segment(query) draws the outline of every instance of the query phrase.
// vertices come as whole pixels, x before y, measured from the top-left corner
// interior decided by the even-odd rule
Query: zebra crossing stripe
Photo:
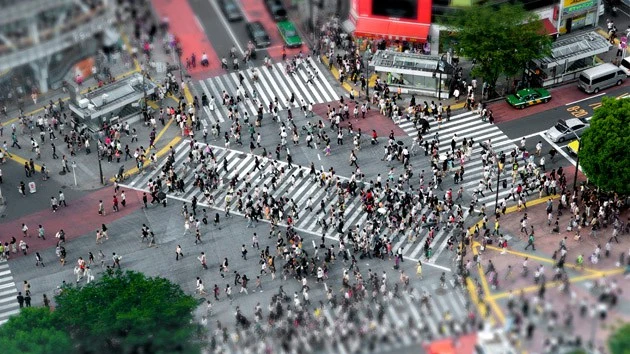
[[[0,325],[1,325],[8,321],[9,317],[20,312],[19,304],[17,302],[16,297],[18,293],[17,288],[6,260],[0,262]]]
[[[282,63],[276,63],[269,68],[265,66],[257,67],[258,75],[258,81],[253,80],[253,68],[247,68],[236,72],[232,72],[219,76],[199,81],[200,88],[209,98],[214,96],[216,109],[212,111],[204,107],[205,114],[213,125],[224,122],[227,111],[226,107],[222,105],[222,91],[232,94],[237,93],[237,88],[242,86],[250,99],[245,99],[240,103],[248,114],[255,115],[259,106],[251,100],[255,99],[263,104],[266,109],[276,96],[283,107],[287,108],[285,100],[293,93],[298,103],[304,102],[316,104],[334,101],[338,95],[328,81],[323,78],[314,61],[310,58],[303,64],[313,66],[307,70],[318,73],[311,83],[306,70],[302,68],[297,70],[292,74],[285,73]],[[244,79],[241,86],[238,77],[239,73]]]
[[[295,228],[321,237],[324,228],[317,223],[320,204],[323,202],[327,210],[335,207],[339,201],[339,196],[331,190],[320,187],[319,177],[311,175],[308,168],[295,166],[277,178],[277,185],[275,189],[270,186],[273,177],[271,164],[275,163],[279,168],[287,168],[287,163],[263,158],[260,165],[260,169],[254,170],[254,163],[255,155],[244,153],[240,151],[214,146],[210,146],[217,161],[209,161],[205,163],[216,165],[220,179],[220,189],[211,191],[214,198],[214,205],[207,206],[222,210],[225,206],[225,196],[228,192],[223,183],[230,183],[231,179],[238,176],[238,181],[235,186],[235,190],[241,189],[245,186],[247,177],[254,188],[249,189],[247,195],[253,195],[256,185],[260,188],[267,186],[271,195],[277,198],[283,195],[293,199],[297,207],[299,217],[295,221]],[[183,194],[174,193],[168,196],[174,199],[188,202],[195,195],[203,206],[206,202],[202,190],[191,185],[195,175],[195,166],[183,167],[190,150],[190,144],[187,140],[173,147],[175,158],[174,170],[184,182],[187,188]],[[364,225],[367,219],[367,215],[363,210],[360,195],[345,197],[344,226],[342,230],[346,232],[351,228]],[[166,162],[165,158],[156,165],[159,169],[147,169],[145,174],[136,176],[126,184],[120,185],[140,190],[147,191],[148,181],[160,178],[161,170]],[[415,256],[421,251],[424,240],[428,237],[428,230],[423,229],[422,241],[416,245],[409,241],[408,234],[414,230],[407,230],[396,243],[395,252],[399,247],[404,250],[403,254],[406,259],[416,260]],[[313,212],[306,211],[306,202],[310,195],[312,202]],[[445,234],[442,230],[436,234],[433,242],[437,243]],[[451,269],[437,265],[430,265],[447,271]],[[223,170],[223,161],[227,161],[228,171]],[[347,181],[345,177],[337,176],[341,181]],[[328,236],[332,239],[337,240],[337,236]]]

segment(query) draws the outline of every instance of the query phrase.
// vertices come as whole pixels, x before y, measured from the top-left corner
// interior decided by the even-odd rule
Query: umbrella
[[[401,146],[404,145],[404,142],[400,140],[396,142],[398,143],[397,144]]]
[[[386,213],[386,209],[382,207],[378,209],[377,208],[377,212],[381,214],[385,214]]]
[[[158,195],[157,194],[159,200],[163,200],[166,199],[166,194],[163,192],[159,192]]]

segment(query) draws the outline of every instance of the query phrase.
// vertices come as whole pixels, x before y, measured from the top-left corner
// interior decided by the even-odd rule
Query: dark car
[[[274,21],[278,22],[279,21],[283,21],[287,19],[287,12],[280,0],[265,0],[265,4]]]
[[[228,21],[239,21],[243,19],[243,17],[239,7],[235,0],[219,0],[219,4],[223,13],[226,17]]]
[[[256,47],[257,48],[263,48],[268,47],[271,43],[270,39],[264,27],[260,21],[254,21],[256,22],[247,23],[246,28],[249,36],[252,40]]]

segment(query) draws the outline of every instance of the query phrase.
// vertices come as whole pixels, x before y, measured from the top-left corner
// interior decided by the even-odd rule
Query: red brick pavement
[[[119,204],[120,212],[112,212],[113,187],[106,187],[86,195],[69,203],[67,207],[61,207],[54,214],[49,207],[40,211],[0,225],[0,241],[8,243],[13,236],[19,241],[25,239],[29,247],[29,255],[40,250],[56,246],[57,239],[53,236],[62,228],[65,233],[67,242],[80,236],[93,232],[103,224],[107,224],[126,216],[142,207],[142,193],[134,190],[125,190],[127,206],[123,207]],[[106,212],[105,216],[98,215],[99,200],[103,200]],[[46,239],[43,240],[37,237],[40,223],[44,228]],[[22,233],[22,223],[26,224],[29,229],[29,237],[24,238]],[[12,255],[11,259],[22,256],[19,251],[16,255]],[[120,193],[118,197],[120,202]]]
[[[350,120],[346,120],[340,123],[341,127],[347,127],[349,123],[352,123],[354,131],[361,129],[364,134],[369,134],[371,137],[371,131],[375,129],[379,137],[386,137],[390,134],[390,130],[394,132],[394,136],[398,137],[407,136],[407,133],[397,125],[389,118],[380,114],[378,110],[373,107],[371,110],[366,113],[366,119],[361,118],[361,113],[359,113],[359,120],[353,118],[353,110],[355,105],[354,101],[349,100],[348,103],[350,115]],[[327,117],[327,106],[330,105],[331,107],[338,108],[338,102],[331,102],[330,103],[316,104],[313,108],[313,112],[323,118]],[[359,112],[360,110],[361,100],[359,103]]]
[[[615,280],[621,289],[619,303],[630,300],[630,285],[618,272],[622,270],[616,266],[620,253],[626,252],[630,247],[630,238],[623,236],[619,237],[619,244],[613,241],[610,258],[604,256],[604,247],[612,232],[612,227],[598,231],[597,237],[589,236],[589,229],[581,230],[582,239],[578,241],[574,240],[575,232],[566,232],[569,216],[566,212],[560,217],[560,233],[552,233],[552,226],[547,225],[546,205],[542,204],[531,207],[526,211],[509,213],[500,218],[501,233],[514,237],[508,241],[508,252],[502,254],[496,247],[488,247],[482,254],[482,265],[487,269],[488,260],[492,260],[499,273],[499,288],[490,292],[506,314],[507,294],[511,290],[516,297],[523,288],[530,300],[538,294],[538,286],[534,286],[533,275],[535,268],[541,264],[545,266],[546,277],[550,282],[554,272],[552,256],[562,238],[567,235],[567,269],[572,280],[571,290],[575,293],[573,301],[568,294],[561,293],[557,285],[548,285],[544,299],[550,302],[555,310],[561,314],[558,321],[559,327],[569,310],[574,314],[574,326],[569,332],[581,336],[585,342],[591,338],[593,319],[580,317],[577,305],[581,299],[586,299],[588,304],[593,304],[598,300],[588,289],[588,284],[597,280],[607,273],[618,273],[605,276],[608,281]],[[611,309],[606,320],[602,322],[596,322],[596,343],[603,346],[612,327],[623,321],[630,321],[630,313],[622,312],[618,306]],[[550,333],[546,327],[539,326],[532,340],[525,343],[526,348],[532,353],[540,353],[543,347],[543,341]],[[527,236],[520,232],[520,222],[526,212],[529,225],[534,225],[536,251],[523,249],[527,244]],[[602,257],[598,264],[591,264],[589,257],[599,243],[602,248]],[[529,275],[527,279],[520,275],[524,256],[529,256]],[[573,268],[578,254],[583,254],[585,259],[585,270]],[[512,279],[504,280],[508,265],[512,265],[513,273]],[[627,220],[629,211],[622,215],[622,220]],[[571,303],[575,305],[568,309],[566,305]],[[558,201],[554,200],[554,211]],[[493,219],[488,226],[493,227]]]

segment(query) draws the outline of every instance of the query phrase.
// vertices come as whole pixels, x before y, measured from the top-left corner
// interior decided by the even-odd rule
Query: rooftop
[[[557,66],[561,66],[578,60],[606,52],[612,47],[606,38],[594,31],[590,31],[583,33],[563,38],[553,43],[551,56],[546,57],[535,62],[543,68],[551,68]]]

